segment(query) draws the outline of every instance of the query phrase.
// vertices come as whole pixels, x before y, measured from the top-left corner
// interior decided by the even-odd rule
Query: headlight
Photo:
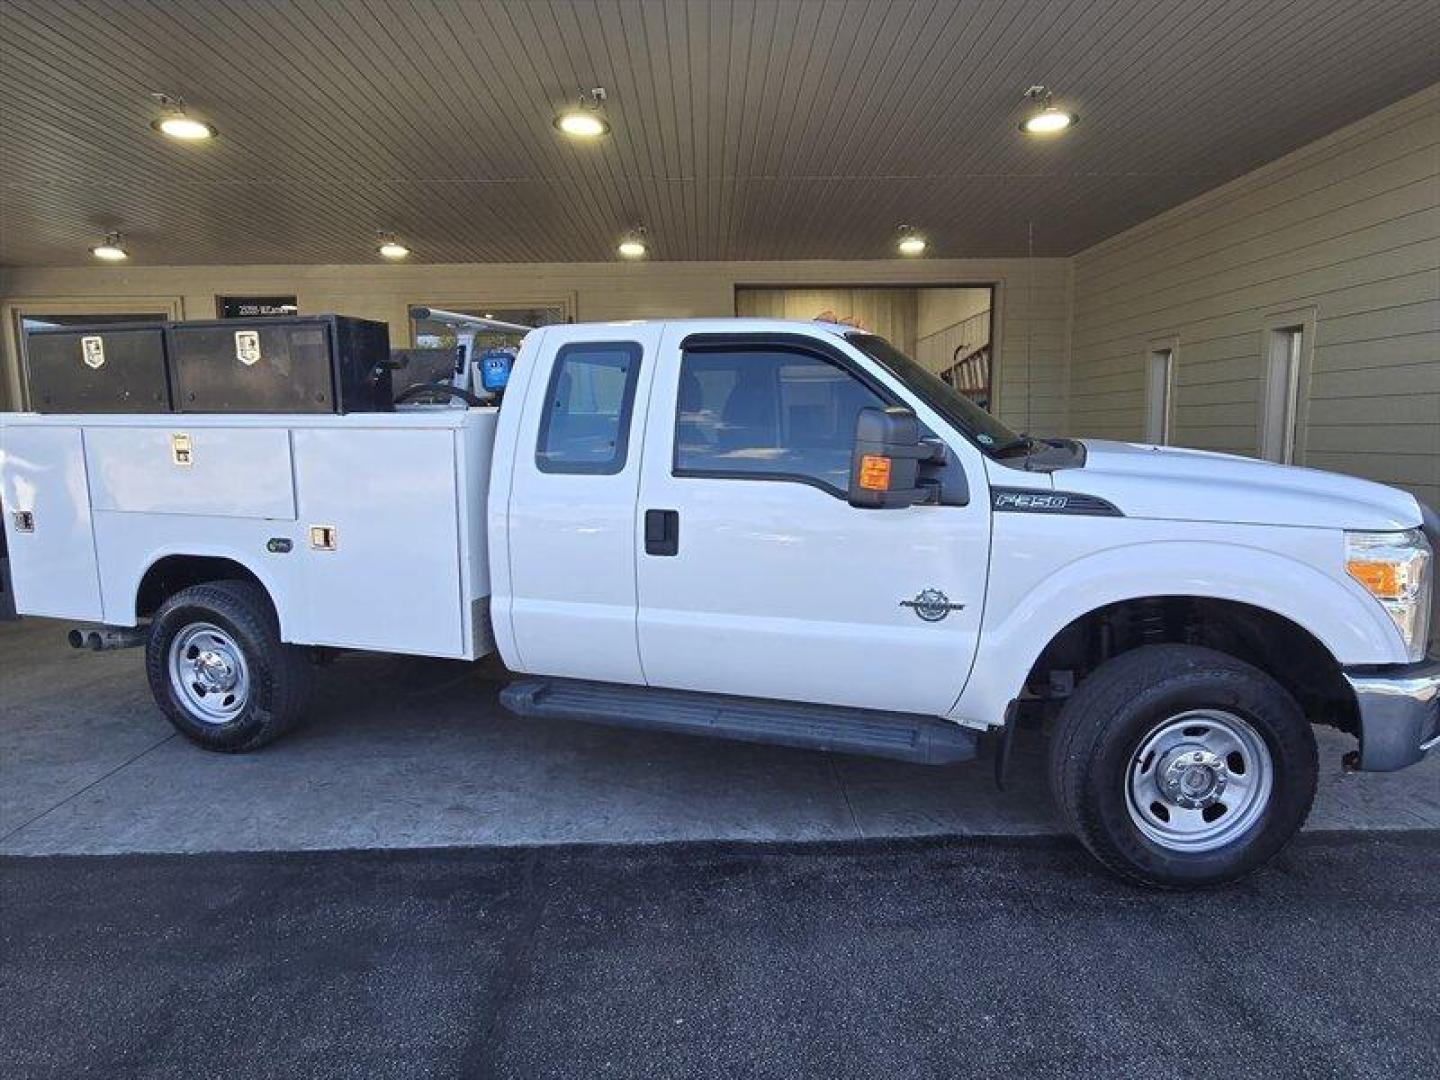
[[[1426,651],[1433,572],[1433,553],[1421,530],[1415,529],[1403,532],[1383,533],[1346,533],[1346,571],[1381,603],[1397,626],[1412,661],[1422,660]]]

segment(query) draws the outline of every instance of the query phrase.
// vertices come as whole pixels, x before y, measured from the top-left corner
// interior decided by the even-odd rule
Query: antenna
[[[1028,434],[1032,429],[1032,412],[1031,405],[1033,394],[1031,371],[1035,314],[1034,293],[1035,278],[1034,255],[1034,228],[1032,219],[1027,222],[1027,252],[1029,261],[1028,274],[1028,291],[1026,323],[1026,355],[1025,372],[1026,406],[1025,413],[1026,421],[1024,429]]]

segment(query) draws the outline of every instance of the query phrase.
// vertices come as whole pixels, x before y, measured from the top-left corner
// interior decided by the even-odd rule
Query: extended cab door
[[[660,327],[622,324],[611,327],[548,327],[521,353],[516,372],[523,381],[523,399],[516,401],[517,380],[512,382],[501,415],[503,444],[497,441],[497,457],[508,453],[512,459],[511,483],[491,490],[492,567],[496,590],[494,617],[502,654],[513,668],[524,672],[637,684],[644,682],[635,631],[637,538],[635,522],[646,389],[658,349]],[[506,430],[506,412],[520,407],[518,427]]]
[[[637,516],[640,653],[648,683],[659,686],[940,715],[949,711],[967,680],[981,619],[989,553],[989,512],[981,469],[970,465],[968,505],[856,510],[845,499],[856,412],[865,406],[917,405],[833,334],[699,334],[684,325],[669,327],[655,366]]]

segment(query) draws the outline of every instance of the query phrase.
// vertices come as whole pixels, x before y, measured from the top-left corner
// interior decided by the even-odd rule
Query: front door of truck
[[[654,369],[637,514],[638,636],[646,681],[657,686],[940,715],[950,710],[966,680],[977,644],[988,565],[989,522],[982,478],[971,476],[969,505],[867,511],[850,507],[845,497],[856,411],[869,405],[908,404],[890,384],[865,370],[847,348],[798,335],[697,334],[681,326],[668,329]]]
[[[492,492],[491,511],[508,543],[502,557],[510,579],[508,615],[516,667],[526,672],[634,684],[644,683],[635,631],[636,591],[635,508],[639,484],[646,389],[661,337],[658,326],[622,325],[600,338],[594,328],[549,327],[531,356],[547,358],[548,365],[520,374],[525,381],[523,399],[516,401],[514,381],[504,408],[521,408],[509,494]],[[496,611],[497,624],[507,617],[503,606]]]

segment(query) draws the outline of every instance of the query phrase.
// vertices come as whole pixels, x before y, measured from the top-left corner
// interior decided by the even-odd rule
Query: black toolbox
[[[171,411],[172,405],[166,358],[166,324],[134,322],[27,330],[25,355],[31,407],[40,413],[151,413]]]
[[[168,326],[168,363],[176,413],[337,413],[390,411],[394,409],[388,330],[384,323],[335,315],[320,315],[175,322]]]

